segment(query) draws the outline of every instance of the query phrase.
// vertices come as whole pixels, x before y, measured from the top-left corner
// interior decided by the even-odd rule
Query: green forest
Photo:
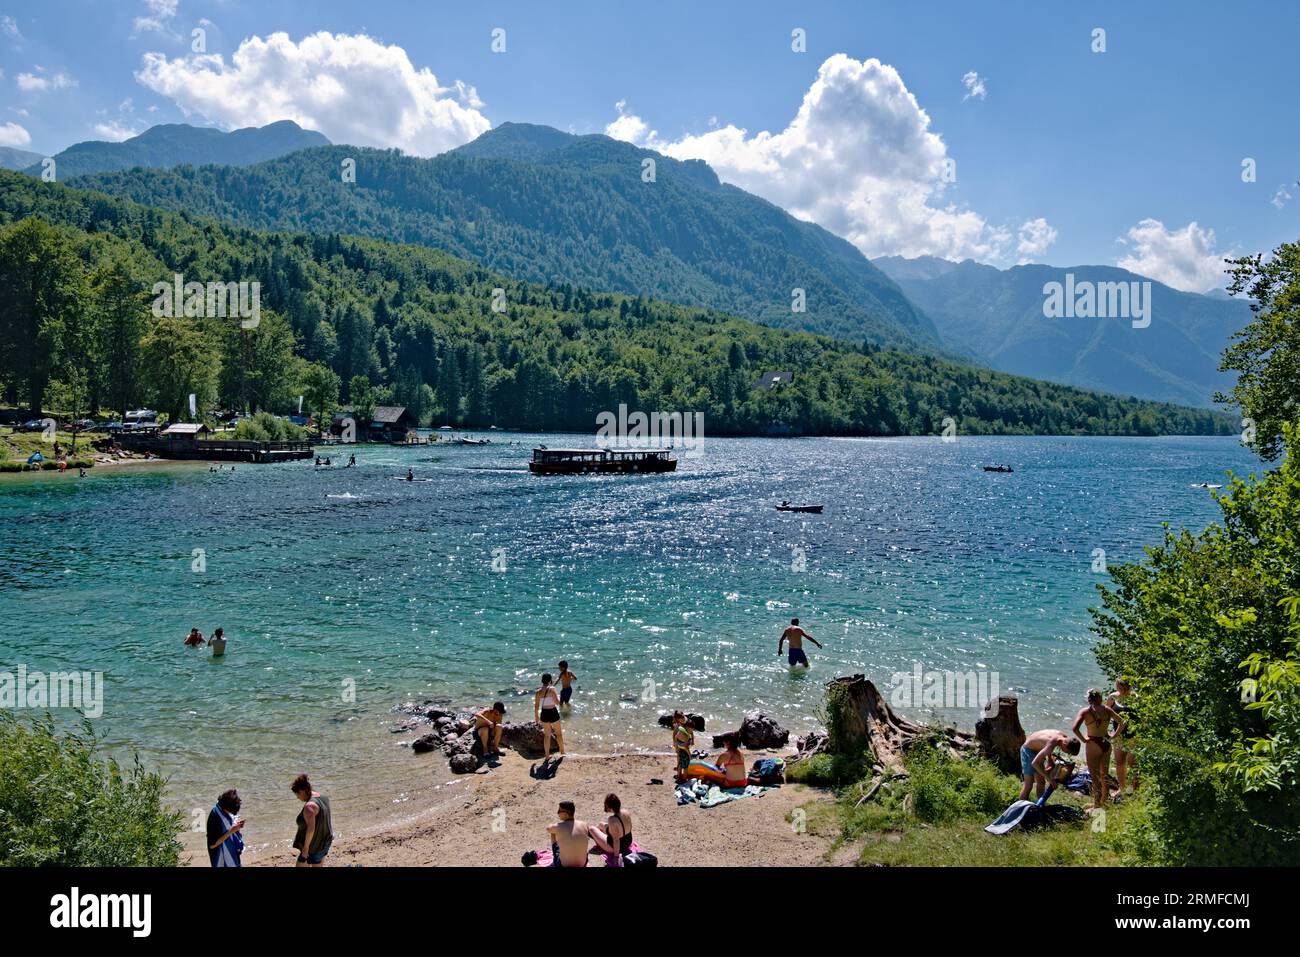
[[[708,433],[887,435],[938,433],[949,416],[968,434],[1230,434],[1236,422],[1227,415],[1061,387],[930,357],[758,325],[713,311],[618,294],[512,280],[437,250],[358,237],[262,232],[0,171],[0,390],[9,405],[114,412],[144,404],[181,419],[192,392],[203,410],[291,412],[302,394],[305,408],[322,417],[339,405],[404,404],[423,423],[588,432],[602,410],[703,411]],[[152,288],[179,273],[188,282],[260,282],[262,310],[258,327],[245,330],[236,318],[154,316]],[[794,383],[768,391],[757,384],[764,372],[793,371]]]
[[[932,324],[889,278],[846,241],[760,198],[721,182],[703,161],[683,162],[603,136],[574,136],[543,126],[505,123],[464,146],[427,160],[391,150],[336,146],[307,149],[250,167],[216,166],[124,170],[80,178],[70,183],[150,206],[205,215],[257,229],[350,234],[432,246],[519,280],[641,295],[718,310],[770,326],[815,332],[877,346],[940,353],[940,340]],[[793,290],[804,290],[803,311],[794,310]]]

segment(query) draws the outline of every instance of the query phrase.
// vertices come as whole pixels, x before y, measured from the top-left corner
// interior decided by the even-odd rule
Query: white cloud
[[[963,75],[962,82],[968,92],[963,97],[963,101],[974,97],[982,100],[986,98],[987,94],[986,81],[976,71],[970,71]]]
[[[480,111],[482,104],[473,88],[460,83],[453,89],[442,87],[429,68],[415,69],[402,46],[385,45],[365,35],[334,34],[322,31],[295,42],[284,32],[244,40],[227,63],[220,54],[198,54],[170,59],[161,52],[146,53],[136,79],[147,88],[171,98],[187,114],[194,112],[227,127],[261,125],[286,118],[320,131],[336,143],[399,148],[418,155],[433,155],[474,139],[492,125]]]
[[[1270,201],[1278,210],[1282,209],[1293,197],[1286,184],[1281,184],[1271,200]]]
[[[1057,230],[1049,225],[1045,218],[1041,217],[1022,223],[1018,231],[1017,254],[1021,256],[1020,265],[1042,257],[1055,242],[1058,236]]]
[[[135,35],[147,32],[170,33],[169,24],[176,14],[178,9],[178,0],[145,0],[146,15],[135,17],[133,25]]]
[[[115,142],[120,142],[138,135],[142,130],[133,128],[120,120],[109,120],[93,125],[93,131],[99,139]]]
[[[1146,218],[1131,228],[1120,242],[1130,245],[1130,254],[1117,261],[1117,266],[1159,281],[1182,291],[1205,292],[1224,280],[1224,257],[1215,251],[1215,235],[1212,229],[1201,229],[1194,220],[1182,229],[1169,230],[1158,220]]]
[[[51,90],[60,90],[74,87],[78,85],[75,79],[62,72],[47,74],[43,67],[37,66],[34,73],[21,73],[16,76],[15,80],[20,90],[27,92],[43,92]]]
[[[798,111],[784,130],[753,133],[727,123],[705,133],[667,140],[621,102],[618,117],[606,127],[607,134],[681,159],[698,158],[707,161],[723,179],[768,199],[801,218],[811,220],[854,243],[866,256],[930,254],[947,258],[1002,259],[1012,242],[1011,230],[990,224],[976,212],[945,202],[948,149],[895,69],[873,58],[860,62],[840,53],[823,62]]]
[[[0,17],[0,32],[9,37],[15,40],[22,40],[23,36],[17,23],[13,17],[8,15],[4,15]]]
[[[0,126],[0,146],[22,148],[28,146],[31,141],[30,133],[22,126],[13,122],[7,122]]]

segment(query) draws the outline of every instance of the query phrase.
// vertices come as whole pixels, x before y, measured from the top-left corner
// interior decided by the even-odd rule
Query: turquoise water
[[[1210,493],[1189,486],[1258,467],[1250,452],[1231,439],[922,438],[883,440],[709,439],[703,454],[667,476],[534,478],[525,465],[532,444],[574,445],[574,437],[513,435],[492,447],[360,447],[358,468],[316,470],[307,462],[212,473],[194,464],[94,469],[89,476],[0,477],[0,667],[104,671],[104,715],[96,723],[112,747],[136,750],[171,776],[171,796],[182,807],[206,807],[224,786],[276,793],[303,767],[380,807],[419,764],[385,729],[393,704],[417,696],[475,705],[505,695],[514,715],[532,714],[524,691],[565,656],[581,680],[567,741],[571,750],[594,752],[660,741],[653,719],[661,707],[684,706],[724,724],[759,706],[797,730],[814,725],[824,677],[861,671],[884,686],[893,672],[924,669],[997,672],[999,689],[1019,694],[1026,726],[1065,720],[1097,674],[1086,608],[1095,602],[1094,548],[1114,562],[1132,559],[1160,537],[1162,522],[1201,528],[1219,515]],[[775,652],[781,626],[794,614],[823,643],[810,676],[793,676]],[[218,661],[180,645],[191,625],[208,634],[219,624],[232,636],[227,657]],[[826,503],[821,517],[777,513],[779,500]],[[969,727],[976,713],[958,709],[942,715]],[[981,464],[1014,464],[1013,475],[983,473]],[[205,571],[192,571],[194,549],[204,550]],[[399,481],[411,466],[419,481]]]

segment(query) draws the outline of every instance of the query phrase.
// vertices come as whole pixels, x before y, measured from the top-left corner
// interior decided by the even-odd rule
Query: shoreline
[[[667,753],[567,754],[550,780],[530,776],[539,763],[506,750],[498,767],[456,777],[435,787],[436,800],[402,820],[350,828],[335,806],[335,839],[328,866],[519,866],[523,852],[545,848],[558,801],[574,800],[579,819],[592,824],[603,824],[602,804],[606,793],[617,792],[632,817],[636,842],[659,857],[660,866],[812,866],[828,863],[832,843],[801,828],[802,814],[796,811],[810,802],[831,803],[830,792],[792,783],[710,809],[676,805],[672,781],[673,756]],[[291,866],[292,819],[284,821],[284,838],[245,850],[245,866]],[[207,861],[191,852],[189,864],[207,867]],[[784,750],[745,752],[754,756],[780,754]],[[599,866],[602,859],[593,856],[588,865]]]

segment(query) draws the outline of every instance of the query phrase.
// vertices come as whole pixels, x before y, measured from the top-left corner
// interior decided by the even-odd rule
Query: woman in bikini
[[[1117,729],[1114,735],[1114,751],[1119,793],[1123,794],[1131,773],[1134,791],[1137,791],[1137,774],[1133,769],[1137,759],[1132,748],[1133,742],[1134,721],[1131,684],[1125,678],[1121,677],[1115,681],[1115,690],[1107,698],[1106,704],[1117,714],[1121,715],[1126,723],[1122,733]]]
[[[1124,727],[1124,719],[1104,702],[1101,691],[1094,688],[1087,692],[1087,706],[1080,710],[1072,728],[1073,733],[1084,742],[1086,759],[1092,782],[1093,809],[1103,809],[1109,795],[1108,779],[1110,763],[1111,745],[1109,730],[1112,720],[1116,726],[1116,735],[1122,734]],[[1080,728],[1086,726],[1087,736],[1080,733]]]
[[[733,732],[724,737],[723,741],[725,749],[718,757],[717,764],[723,771],[725,775],[724,788],[745,788],[748,783],[748,776],[744,757],[740,749],[739,736]]]
[[[564,750],[559,710],[560,696],[553,683],[553,676],[546,672],[542,676],[542,687],[536,692],[534,704],[535,720],[541,723],[543,729],[544,749],[544,760],[549,760],[552,734],[554,734],[559,752],[563,756]]]

